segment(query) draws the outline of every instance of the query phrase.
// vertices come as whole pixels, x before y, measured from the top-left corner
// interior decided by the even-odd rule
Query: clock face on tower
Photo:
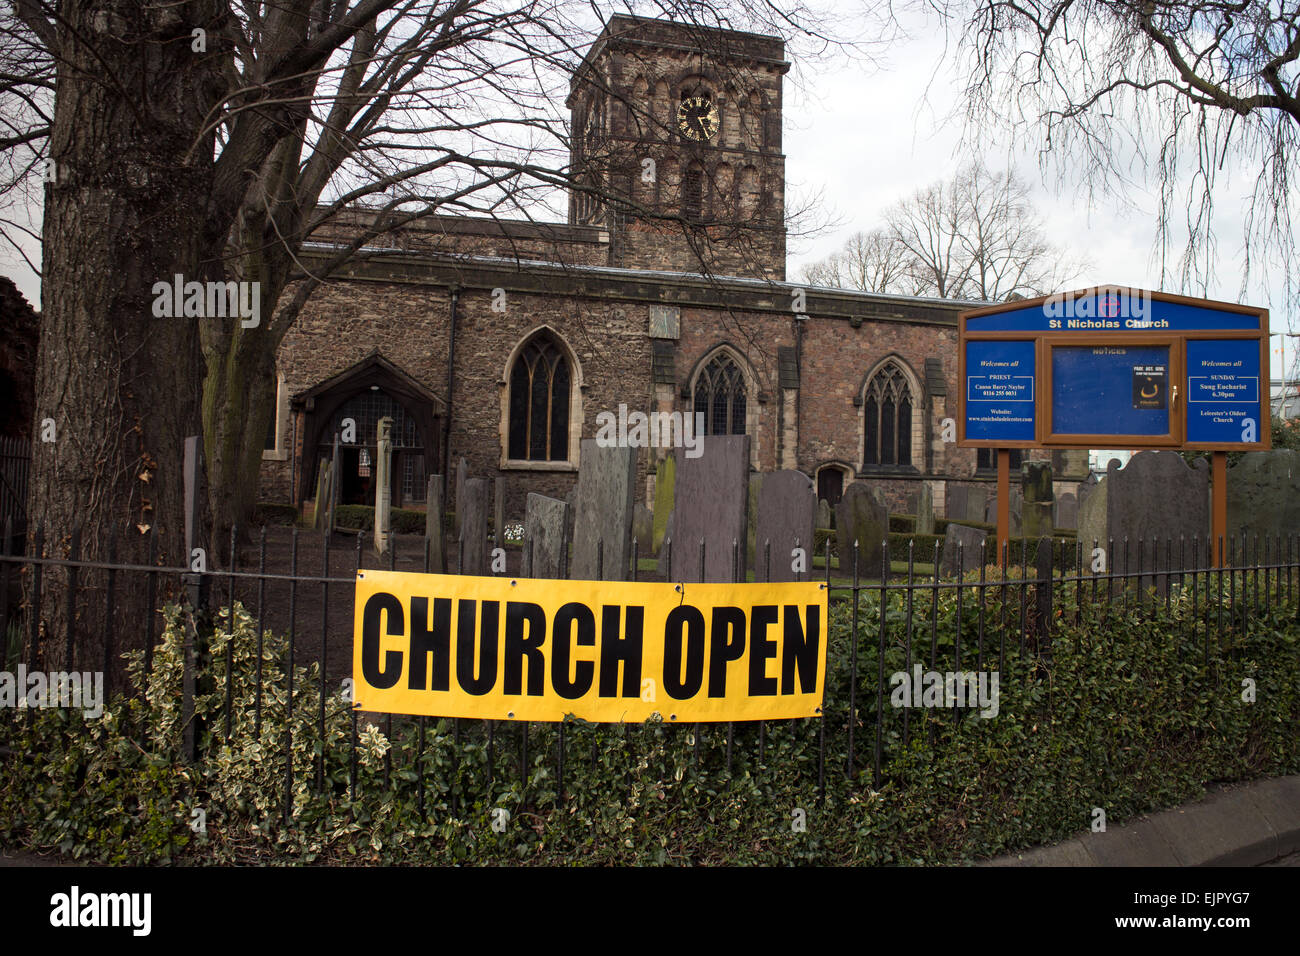
[[[692,140],[699,142],[710,140],[717,133],[719,126],[719,117],[718,110],[708,97],[696,96],[683,98],[677,112],[677,118],[679,129],[683,135]]]

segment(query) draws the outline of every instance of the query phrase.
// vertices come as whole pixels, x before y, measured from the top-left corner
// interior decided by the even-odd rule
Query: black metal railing
[[[1300,620],[1300,554],[1296,534],[1208,539],[1098,542],[1043,538],[1015,564],[1004,549],[993,563],[984,551],[969,563],[958,545],[956,576],[942,576],[937,543],[925,568],[909,544],[895,571],[887,541],[880,544],[882,578],[863,579],[864,552],[855,547],[836,563],[828,541],[819,573],[810,560],[808,576],[830,589],[826,693],[820,718],[699,725],[591,725],[570,721],[536,727],[520,722],[381,715],[374,718],[388,741],[380,786],[412,785],[421,813],[435,799],[455,809],[514,781],[527,790],[542,762],[562,798],[572,761],[616,753],[633,762],[652,750],[658,735],[689,734],[693,786],[762,766],[789,772],[824,799],[828,785],[878,789],[887,782],[889,763],[923,734],[930,745],[952,745],[979,707],[898,705],[894,697],[918,667],[974,690],[967,675],[997,675],[1002,686],[1043,680],[1056,655],[1089,651],[1083,641],[1104,641],[1108,627],[1162,620],[1180,633],[1179,654],[1196,649],[1207,668],[1239,659],[1255,627],[1282,612]],[[84,559],[75,532],[65,555],[52,555],[39,525],[21,553],[0,554],[0,670],[12,664],[13,638],[27,638],[27,648],[62,639],[65,669],[109,666],[125,644],[143,648],[144,675],[152,674],[166,600],[182,603],[187,633],[183,716],[187,737],[178,759],[197,759],[195,695],[222,701],[201,729],[222,745],[262,739],[269,706],[282,707],[282,807],[286,822],[292,815],[295,791],[308,781],[317,790],[342,787],[358,800],[358,713],[336,689],[349,673],[353,583],[363,566],[427,572],[432,551],[424,541],[392,535],[386,556],[367,549],[365,531],[352,536],[281,530],[260,529],[256,544],[240,548],[233,530],[222,567],[205,570],[156,566],[156,537],[150,539],[148,565]],[[255,629],[252,650],[226,639],[220,666],[205,671],[216,687],[191,678],[222,619],[233,635],[238,606],[247,609]],[[124,588],[144,589],[147,614],[123,631],[113,610]],[[76,630],[90,606],[104,609],[101,647]],[[42,624],[44,609],[62,606],[65,633],[53,635]],[[310,735],[315,752],[310,768],[295,756],[295,735]],[[645,579],[634,538],[627,579]],[[687,546],[703,577],[706,554],[703,540]],[[664,541],[666,579],[673,580],[673,541]],[[770,580],[772,545],[763,541],[758,553]],[[732,579],[738,578],[741,541],[731,542]],[[438,757],[429,750],[429,729],[435,725]],[[1214,566],[1215,544],[1227,556],[1223,567]],[[1045,681],[1046,708],[1052,707],[1050,681]],[[109,692],[136,693],[120,684]]]

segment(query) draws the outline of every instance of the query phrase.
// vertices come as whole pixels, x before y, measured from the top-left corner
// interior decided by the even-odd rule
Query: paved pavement
[[[996,858],[983,865],[1000,866],[1300,866],[1300,775],[1251,782],[1217,789],[1203,799],[1098,833],[1088,832],[1054,845]]]

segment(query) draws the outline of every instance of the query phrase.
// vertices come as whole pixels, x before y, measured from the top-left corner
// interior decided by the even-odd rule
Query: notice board
[[[959,317],[959,374],[958,443],[960,447],[1059,447],[1180,448],[1217,451],[1269,448],[1269,404],[1264,382],[1268,366],[1268,314],[1266,309],[1114,286],[1094,288],[967,311]]]

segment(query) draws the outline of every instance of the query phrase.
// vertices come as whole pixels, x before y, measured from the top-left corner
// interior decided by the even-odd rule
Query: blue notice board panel
[[[1035,405],[1035,343],[1031,341],[968,341],[966,345],[965,368],[965,439],[1012,442],[1032,441],[1036,438]]]
[[[1191,443],[1252,443],[1259,440],[1261,416],[1261,387],[1260,346],[1257,340],[1232,340],[1212,341],[1188,340],[1187,347],[1187,441]]]
[[[1052,349],[1051,431],[1058,435],[1107,435],[1160,436],[1170,434],[1169,385],[1169,346],[1126,346],[1117,344],[1113,346],[1056,347]]]

